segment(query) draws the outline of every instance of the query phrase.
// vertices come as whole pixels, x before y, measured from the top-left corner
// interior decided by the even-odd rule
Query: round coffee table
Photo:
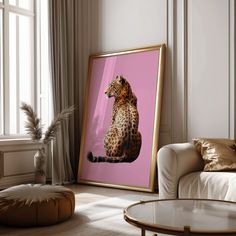
[[[167,234],[188,236],[189,235],[197,236],[208,235],[215,236],[236,235],[236,203],[217,200],[193,199],[176,199],[172,200],[141,201],[131,205],[124,210],[124,219],[129,223],[137,227],[141,228],[141,235],[145,236],[145,230]]]

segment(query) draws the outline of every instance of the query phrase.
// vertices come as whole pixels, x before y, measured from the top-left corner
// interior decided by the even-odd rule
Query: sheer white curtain
[[[76,103],[74,90],[75,86],[75,59],[74,55],[75,49],[75,42],[74,28],[75,16],[74,12],[75,8],[75,0],[49,0],[49,26],[50,42],[52,87],[53,107],[54,115],[56,115],[64,108]],[[75,127],[74,118],[72,117],[67,121],[63,122],[62,126],[57,134],[56,139],[53,143],[52,153],[53,151],[52,164],[52,184],[61,184],[75,181],[72,167],[76,161],[74,144],[75,136]]]

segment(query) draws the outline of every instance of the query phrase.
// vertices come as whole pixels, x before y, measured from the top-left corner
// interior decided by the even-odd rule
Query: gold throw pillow
[[[211,171],[232,170],[236,170],[236,145],[234,140],[226,139],[215,139],[195,138],[197,139],[193,139],[193,142],[196,147],[198,151],[201,155],[204,161],[204,171]]]

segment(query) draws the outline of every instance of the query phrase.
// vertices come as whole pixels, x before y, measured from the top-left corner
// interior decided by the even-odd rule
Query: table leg
[[[141,229],[141,236],[145,236],[145,229]]]
[[[190,227],[188,226],[184,226],[184,236],[191,236],[190,229]]]

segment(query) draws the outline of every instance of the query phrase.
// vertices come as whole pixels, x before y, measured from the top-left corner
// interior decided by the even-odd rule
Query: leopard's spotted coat
[[[139,116],[137,108],[137,99],[135,95],[132,91],[131,87],[127,80],[121,76],[117,76],[110,84],[108,88],[105,93],[109,97],[114,97],[115,99],[113,106],[112,117],[112,123],[107,132],[104,139],[104,146],[106,153],[106,157],[98,156],[93,156],[92,152],[89,152],[87,156],[88,160],[92,162],[132,162],[137,159],[139,155],[142,141],[140,132],[138,130],[139,120]]]

